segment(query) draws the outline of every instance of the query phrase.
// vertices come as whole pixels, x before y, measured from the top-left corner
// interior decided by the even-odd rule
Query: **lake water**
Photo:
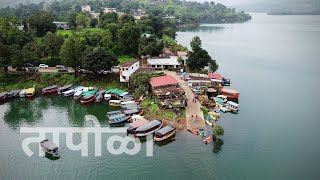
[[[202,39],[203,46],[220,65],[219,72],[225,76],[232,79],[232,88],[241,91],[239,102],[241,107],[239,114],[223,114],[219,123],[225,128],[225,134],[222,138],[223,142],[212,145],[205,145],[199,137],[184,131],[178,131],[174,142],[154,145],[154,156],[147,158],[143,143],[141,152],[133,156],[124,154],[116,156],[103,152],[101,157],[94,157],[93,137],[89,137],[89,157],[81,157],[79,151],[72,151],[65,147],[65,143],[61,142],[61,158],[53,161],[44,157],[33,156],[28,158],[21,148],[21,141],[28,135],[19,133],[20,127],[84,127],[93,125],[84,121],[84,115],[93,114],[99,119],[101,126],[108,126],[105,119],[105,113],[113,109],[104,104],[91,104],[87,106],[83,106],[71,99],[55,96],[43,97],[39,96],[33,100],[19,99],[0,105],[0,179],[58,179],[169,179],[309,179],[320,179],[320,140],[320,120],[318,115],[320,104],[320,99],[317,95],[320,89],[319,76],[320,16],[268,16],[264,14],[253,14],[253,21],[241,24],[205,25],[178,33],[177,40],[185,45],[189,45],[190,40],[197,35]],[[36,151],[36,143],[30,147]],[[80,139],[76,136],[75,141]]]

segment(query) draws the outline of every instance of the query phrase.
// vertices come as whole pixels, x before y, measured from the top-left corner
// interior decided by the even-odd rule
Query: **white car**
[[[39,68],[48,68],[49,66],[45,64],[41,64],[40,63]]]

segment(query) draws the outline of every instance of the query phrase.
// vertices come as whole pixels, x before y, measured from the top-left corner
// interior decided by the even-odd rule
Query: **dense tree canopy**
[[[31,28],[33,28],[38,36],[43,36],[48,32],[56,32],[56,27],[53,23],[54,19],[52,15],[45,11],[40,11],[31,15],[28,20],[29,23]]]
[[[76,73],[77,68],[81,65],[81,47],[79,38],[73,35],[65,41],[64,42],[61,48],[60,53],[60,57],[64,65],[70,66],[74,68]]]
[[[199,71],[205,67],[208,66],[210,66],[212,72],[214,72],[218,69],[218,65],[217,65],[215,60],[212,59],[206,50],[202,49],[202,43],[199,37],[197,36],[195,37],[194,37],[190,43],[192,50],[192,51],[188,53],[188,59],[187,63],[188,67],[191,72],[195,72]]]

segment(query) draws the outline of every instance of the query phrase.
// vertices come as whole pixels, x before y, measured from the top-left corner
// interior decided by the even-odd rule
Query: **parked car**
[[[18,67],[17,66],[16,71],[25,71],[27,70],[23,67]]]
[[[41,64],[40,63],[39,68],[48,68],[49,66],[45,64]]]
[[[56,65],[55,67],[56,69],[63,68],[66,66],[60,65]]]
[[[67,68],[63,66],[63,67],[58,68],[58,72],[68,72],[68,69]]]
[[[30,63],[26,63],[25,66],[27,68],[32,67],[36,67],[34,65]]]

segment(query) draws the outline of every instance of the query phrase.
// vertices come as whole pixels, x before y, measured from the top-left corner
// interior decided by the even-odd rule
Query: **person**
[[[197,114],[195,117],[195,120],[197,120]]]

